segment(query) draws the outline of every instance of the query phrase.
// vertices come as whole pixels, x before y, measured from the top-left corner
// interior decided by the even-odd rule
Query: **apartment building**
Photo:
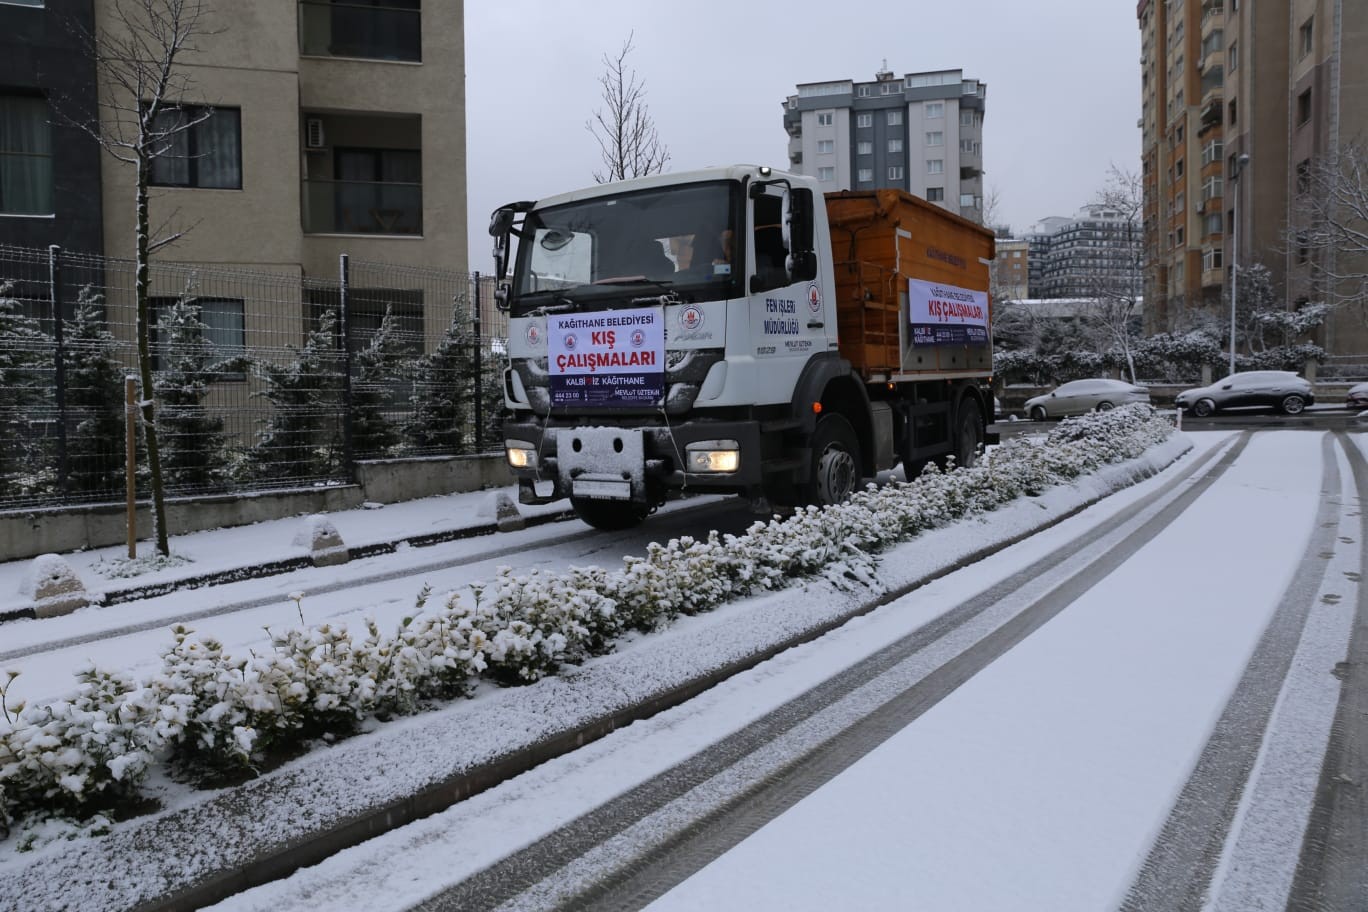
[[[784,103],[783,123],[790,138],[788,152],[791,170],[817,178],[824,190],[898,188],[938,204],[952,212],[982,223],[983,171],[982,130],[986,99],[986,83],[964,77],[961,69],[895,75],[884,66],[869,83],[849,79],[801,84]]]
[[[150,218],[154,234],[185,233],[157,257],[214,271],[245,270],[279,276],[297,290],[288,301],[276,292],[272,309],[306,315],[329,301],[310,301],[308,279],[337,279],[342,252],[356,260],[463,271],[467,268],[463,0],[367,0],[363,2],[240,0],[231,4],[205,4],[196,39],[177,61],[190,84],[179,108],[164,115],[196,122],[151,169]],[[0,241],[29,246],[59,243],[74,251],[130,258],[135,250],[134,167],[101,152],[94,142],[50,115],[92,105],[94,98],[120,100],[119,87],[103,81],[72,32],[118,33],[122,26],[111,0],[36,0],[0,5],[8,54],[0,69],[0,101],[12,114],[0,121],[0,149],[23,164],[22,194],[0,177]],[[227,309],[214,322],[240,346],[267,345],[266,337],[253,338],[253,324],[279,336],[289,324],[245,317],[241,300],[206,303]],[[406,329],[439,338],[450,318],[450,301],[429,307],[416,297],[397,314]],[[364,290],[353,297],[359,322],[378,322],[378,315],[366,315]],[[39,130],[40,107],[48,113],[48,133]],[[158,296],[177,295],[182,289],[156,288]]]
[[[1140,296],[1143,292],[1141,227],[1118,211],[1101,205],[1092,204],[1079,209],[1073,217],[1049,217],[1033,225],[1026,235],[1028,292],[1031,299],[1096,299],[1103,296]]]
[[[59,99],[69,106],[73,121],[93,116],[96,84],[94,63],[80,53],[80,32],[93,29],[94,15],[91,0],[33,0],[0,4],[0,163],[0,244],[46,247],[53,244],[98,253],[102,244],[101,151],[85,132],[57,115],[54,105]]]
[[[1024,300],[1029,296],[1030,246],[1028,239],[999,238],[996,243],[996,256],[991,266],[995,296],[999,299],[1012,300]]]
[[[1226,311],[1233,266],[1264,265],[1289,306],[1324,296],[1310,281],[1310,255],[1293,244],[1306,171],[1317,156],[1334,154],[1348,142],[1368,140],[1368,4],[1327,0],[1139,0],[1137,14],[1141,32],[1143,228],[1148,332],[1180,328],[1198,313],[1221,317]],[[1336,312],[1319,339],[1331,353],[1368,353],[1368,338],[1356,313]]]

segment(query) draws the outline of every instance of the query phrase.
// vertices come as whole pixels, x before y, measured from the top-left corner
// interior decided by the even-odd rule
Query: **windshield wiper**
[[[643,276],[625,276],[621,277],[612,277],[596,280],[593,284],[597,286],[613,286],[642,284],[653,285],[662,289],[669,289],[673,284],[672,282],[650,278]]]

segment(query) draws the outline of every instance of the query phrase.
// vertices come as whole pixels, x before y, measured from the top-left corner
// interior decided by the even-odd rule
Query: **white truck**
[[[633,527],[674,492],[733,493],[750,498],[757,509],[843,501],[866,479],[901,462],[910,478],[932,459],[971,464],[985,441],[992,406],[989,263],[995,252],[991,231],[897,189],[821,194],[814,179],[755,166],[731,166],[624,181],[499,208],[492,215],[499,305],[510,312],[504,434],[507,459],[526,504],[568,498],[581,519],[602,530]]]

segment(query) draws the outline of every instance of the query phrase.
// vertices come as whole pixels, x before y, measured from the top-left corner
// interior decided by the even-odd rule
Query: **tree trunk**
[[[155,417],[154,389],[150,345],[150,322],[149,211],[148,188],[150,181],[150,165],[145,156],[140,154],[137,167],[136,210],[136,278],[135,282],[138,358],[141,392],[140,407],[150,474],[153,528],[157,553],[162,556],[169,556],[169,545],[166,522],[162,470]]]

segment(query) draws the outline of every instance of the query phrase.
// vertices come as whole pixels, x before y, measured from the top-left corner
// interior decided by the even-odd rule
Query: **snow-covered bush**
[[[755,523],[741,536],[711,534],[704,541],[686,537],[650,546],[644,556],[626,558],[622,569],[578,568],[563,572],[498,570],[493,580],[473,586],[473,606],[454,594],[430,611],[426,587],[418,596],[415,616],[403,620],[391,635],[370,621],[363,636],[331,624],[274,634],[270,654],[234,659],[213,639],[197,641],[181,626],[158,674],[140,689],[115,675],[85,671],[75,701],[19,711],[0,731],[0,813],[5,821],[45,812],[79,815],[133,789],[158,751],[173,769],[202,781],[219,782],[253,772],[260,764],[313,738],[346,735],[368,716],[386,717],[419,710],[429,702],[467,695],[478,676],[506,685],[528,683],[610,648],[625,630],[649,630],[678,616],[705,611],[750,592],[780,588],[803,578],[824,577],[839,587],[878,586],[877,554],[924,531],[1069,481],[1107,464],[1134,458],[1172,433],[1172,426],[1147,406],[1135,405],[1060,422],[1042,442],[1021,436],[1000,446],[973,467],[946,473],[932,466],[911,482],[867,487],[839,506],[800,509],[790,517]]]
[[[159,707],[151,696],[123,675],[87,667],[77,672],[77,692],[72,699],[47,706],[5,707],[0,724],[0,835],[15,818],[46,815],[82,818],[111,807],[134,792],[146,774],[161,743],[155,719]],[[8,671],[4,687],[0,687],[0,702],[17,673]]]

